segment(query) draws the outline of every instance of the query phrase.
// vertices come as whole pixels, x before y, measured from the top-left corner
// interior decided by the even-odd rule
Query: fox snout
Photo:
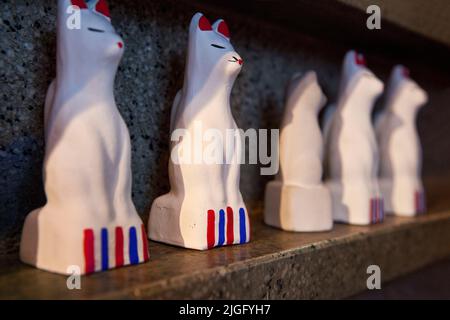
[[[238,56],[233,55],[231,60],[228,61],[232,62],[236,62],[240,64],[238,65],[242,65],[243,63],[243,59]]]

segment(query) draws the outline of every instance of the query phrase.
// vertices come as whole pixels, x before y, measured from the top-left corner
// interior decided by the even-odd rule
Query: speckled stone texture
[[[342,57],[348,46],[330,46],[327,42],[302,33],[233,12],[199,7],[188,2],[171,0],[133,1],[110,0],[110,6],[113,24],[126,42],[126,50],[117,74],[115,85],[115,95],[118,107],[129,128],[132,144],[133,200],[145,222],[153,199],[168,190],[167,171],[170,109],[175,93],[182,86],[189,20],[196,11],[203,11],[212,21],[221,16],[226,19],[231,30],[233,45],[244,60],[244,66],[232,92],[231,107],[240,128],[277,128],[282,112],[284,87],[293,72],[316,69],[320,83],[330,100],[334,100]],[[46,89],[55,73],[55,26],[56,2],[46,0],[27,1],[23,0],[11,1],[1,0],[0,5],[0,254],[16,252],[24,217],[33,209],[46,203],[42,183],[43,135],[43,109]],[[425,149],[425,170],[436,171],[448,167],[450,146],[435,135],[448,134],[448,117],[437,117],[424,110],[420,129],[423,141],[434,143],[436,148]],[[259,165],[243,165],[241,169],[241,189],[244,197],[249,204],[262,200],[265,183],[273,177],[259,176]],[[434,103],[449,101],[450,93],[442,91],[442,82],[434,81],[424,66],[411,67],[413,74],[429,92]],[[371,56],[369,51],[368,62],[382,79],[386,79],[391,66],[397,62],[378,56]],[[438,128],[433,132],[424,130],[426,126]],[[435,108],[442,110],[442,105]]]

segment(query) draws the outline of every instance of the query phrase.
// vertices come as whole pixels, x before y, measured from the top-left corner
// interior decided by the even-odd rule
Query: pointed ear
[[[71,0],[67,2],[70,2],[69,5],[73,5],[77,6],[81,9],[87,9],[87,6],[84,0]]]
[[[73,14],[73,6],[75,6],[82,10],[88,9],[86,2],[83,0],[58,0],[57,9],[58,7],[57,14],[57,23],[59,27],[59,28],[63,33],[66,29],[67,31],[66,25],[67,19],[72,12]]]
[[[102,15],[110,21],[110,19],[111,21],[109,8],[106,0],[98,0],[94,8],[93,8],[95,12]]]
[[[190,32],[193,32],[198,30],[203,31],[208,31],[212,30],[211,24],[210,23],[206,17],[201,13],[196,13],[191,20],[190,27]]]
[[[407,67],[403,66],[402,67],[402,73],[405,78],[409,78],[410,76],[410,71]]]
[[[86,9],[88,8],[87,5],[84,0],[58,0],[58,8],[59,12],[66,12],[69,6],[76,6],[80,8],[81,9]]]
[[[366,66],[366,61],[364,55],[360,53],[356,52],[354,52],[354,56],[355,62],[357,65]]]
[[[226,23],[223,19],[219,19],[214,23],[212,27],[215,32],[219,34],[225,38],[229,41],[230,41],[230,34],[229,29]]]

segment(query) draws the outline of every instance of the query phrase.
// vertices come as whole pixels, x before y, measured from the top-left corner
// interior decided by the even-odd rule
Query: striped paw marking
[[[381,222],[384,220],[384,200],[381,198],[372,198],[374,199],[370,199],[370,210],[369,215],[371,223],[373,224]]]
[[[213,210],[208,210],[207,215],[207,240],[208,248],[219,247],[224,245],[241,244],[248,242],[249,238],[247,235],[247,222],[245,209],[240,207],[238,216],[235,216],[231,207],[227,207],[226,212],[222,209],[217,212]]]
[[[143,224],[139,231],[133,226],[129,228],[127,233],[124,238],[124,231],[122,227],[116,227],[113,232],[103,227],[100,232],[96,232],[92,229],[84,229],[83,240],[85,267],[85,273],[88,274],[97,271],[102,271],[130,264],[137,264],[149,260],[147,237]],[[128,253],[126,256],[124,252]]]
[[[424,192],[416,191],[414,196],[415,206],[416,213],[420,214],[424,214],[426,211],[426,200]]]

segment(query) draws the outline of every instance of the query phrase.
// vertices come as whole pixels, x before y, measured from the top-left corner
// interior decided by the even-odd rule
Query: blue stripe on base
[[[225,240],[225,213],[223,209],[222,208],[219,212],[219,229],[218,242],[217,246],[221,246],[224,244]]]
[[[129,231],[129,252],[130,264],[138,264],[139,262],[138,250],[137,241],[136,227],[131,227]]]
[[[243,208],[240,208],[239,211],[240,230],[240,244],[246,243],[246,219],[245,212]]]
[[[102,228],[101,231],[101,262],[102,270],[108,270],[109,268],[109,257],[108,238],[108,231],[106,228]]]

